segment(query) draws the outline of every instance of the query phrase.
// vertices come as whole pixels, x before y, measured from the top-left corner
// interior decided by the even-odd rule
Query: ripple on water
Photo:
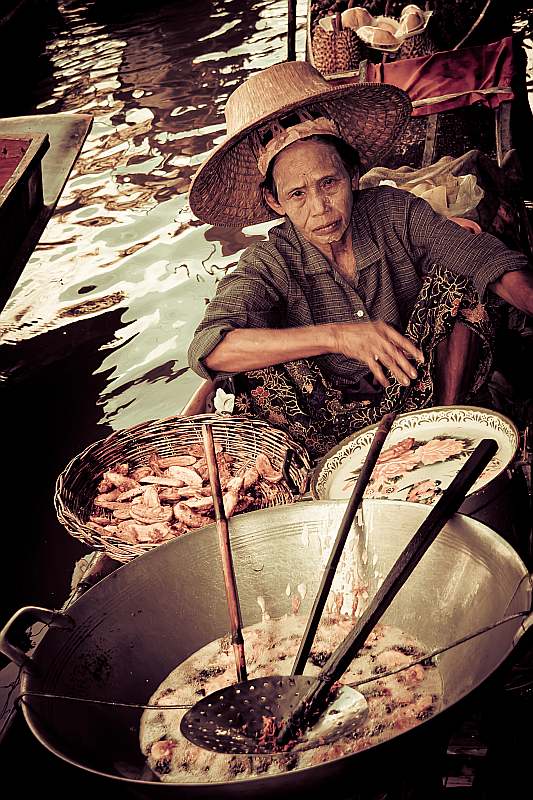
[[[265,235],[269,225],[238,231],[209,227],[192,219],[186,198],[191,176],[224,133],[223,105],[235,85],[251,73],[285,58],[286,0],[251,2],[197,0],[194,4],[160,4],[126,12],[105,10],[100,3],[71,3],[61,8],[63,24],[46,46],[52,70],[37,86],[34,112],[88,112],[94,116],[94,125],[53,217],[0,319],[1,342],[13,345],[67,325],[75,340],[81,319],[96,318],[118,308],[120,325],[107,345],[101,348],[100,372],[109,376],[106,388],[98,396],[103,422],[118,429],[147,418],[171,414],[182,407],[198,380],[187,368],[186,353],[191,336],[220,277],[237,262],[240,250]],[[305,3],[300,3],[300,42],[303,35]]]

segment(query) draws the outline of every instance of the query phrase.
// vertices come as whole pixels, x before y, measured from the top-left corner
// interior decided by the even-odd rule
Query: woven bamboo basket
[[[312,463],[305,449],[282,431],[263,421],[247,417],[205,414],[189,417],[174,416],[161,420],[148,421],[114,433],[94,443],[72,459],[57,479],[54,502],[58,518],[69,533],[95,549],[104,551],[112,559],[125,562],[155,547],[158,543],[130,543],[112,535],[102,535],[87,525],[89,518],[94,512],[94,500],[98,492],[98,485],[104,473],[127,461],[131,470],[147,464],[154,450],[160,458],[188,454],[191,444],[202,444],[201,424],[211,423],[215,444],[220,444],[226,453],[234,457],[233,467],[237,469],[251,465],[260,452],[268,456],[274,469],[284,473],[281,482],[264,486],[257,484],[257,500],[248,510],[294,502],[306,489]],[[110,517],[111,512],[101,511]]]

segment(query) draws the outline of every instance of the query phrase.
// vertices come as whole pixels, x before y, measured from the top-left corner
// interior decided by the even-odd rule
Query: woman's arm
[[[517,271],[507,272],[500,278],[489,286],[490,290],[507,302],[528,314],[533,315],[533,272],[524,270],[515,270]]]
[[[341,353],[366,364],[383,387],[390,385],[381,367],[387,368],[402,384],[407,385],[417,374],[408,357],[422,362],[424,356],[408,339],[384,322],[370,323],[346,322],[282,329],[238,329],[229,331],[222,340],[204,359],[205,365],[213,372],[243,372],[299,359],[331,353]]]
[[[512,296],[503,290],[507,296],[501,295],[501,278],[517,271],[527,275],[531,267],[524,254],[510,249],[496,237],[487,233],[473,234],[450,220],[436,213],[425,200],[411,196],[406,199],[407,207],[404,235],[410,244],[412,255],[428,268],[434,263],[455,273],[469,278],[483,301],[487,290],[491,290],[512,304],[523,309],[519,292],[512,291]]]
[[[209,301],[202,320],[196,329],[188,351],[189,366],[203,378],[212,379],[215,373],[222,370],[210,367],[208,358],[229,333],[233,331],[256,329],[262,330],[274,327],[284,319],[284,309],[287,303],[288,283],[285,268],[271,247],[263,244],[250,248],[244,252],[236,269],[224,277],[218,285],[215,296]],[[239,372],[238,368],[223,371]]]

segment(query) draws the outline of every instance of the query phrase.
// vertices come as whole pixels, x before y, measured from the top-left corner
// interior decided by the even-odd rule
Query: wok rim
[[[261,775],[244,779],[223,782],[207,781],[202,783],[161,781],[154,776],[154,780],[146,780],[102,771],[83,764],[67,756],[51,744],[42,736],[31,722],[27,703],[21,702],[24,718],[31,732],[40,744],[48,751],[65,763],[96,776],[135,786],[152,787],[157,786],[166,787],[166,791],[178,788],[182,791],[198,793],[211,789],[217,791],[237,785],[244,791],[247,786],[262,784],[270,786],[275,790],[274,782],[282,783],[289,776],[294,775],[299,777],[312,771],[323,770],[325,766],[331,770],[342,770],[342,763],[357,756],[370,757],[379,747],[384,748],[391,745],[402,737],[402,745],[406,744],[407,740],[429,723],[434,722],[444,714],[453,710],[491,679],[509,654],[508,652],[490,674],[485,677],[481,683],[471,689],[464,695],[428,718],[420,721],[415,725],[383,741],[364,748],[359,751],[341,756],[321,763],[294,769],[267,776]],[[329,779],[336,780],[333,774]],[[26,677],[22,677],[21,684]]]
[[[452,710],[482,688],[487,682],[491,680],[519,643],[516,636],[524,620],[517,619],[512,641],[508,649],[500,655],[488,674],[461,695],[427,719],[420,721],[412,727],[402,731],[387,739],[364,748],[354,753],[346,754],[322,763],[266,776],[262,775],[233,781],[206,781],[202,783],[182,782],[165,782],[157,779],[147,780],[102,771],[83,764],[67,756],[46,740],[33,722],[31,709],[22,696],[31,690],[29,685],[36,677],[26,667],[22,669],[20,680],[23,716],[31,732],[40,744],[65,763],[96,776],[136,786],[151,787],[168,787],[159,791],[176,789],[198,793],[211,789],[216,791],[237,785],[244,791],[247,786],[268,785],[275,789],[275,782],[281,783],[291,775],[301,776],[328,767],[331,771],[342,770],[342,763],[350,759],[375,753],[379,747],[383,748],[400,740],[404,744],[409,737]],[[487,525],[465,514],[455,513],[448,522],[457,519],[479,527],[496,542],[498,549],[514,562],[523,574],[515,589],[515,593],[526,578],[530,581],[526,589],[529,606],[529,614],[533,613],[533,597],[532,576],[519,554],[502,536]],[[166,542],[126,563],[91,587],[66,610],[84,604],[86,598],[98,591],[100,585],[113,579],[114,574],[120,570],[130,567],[139,560],[161,557],[157,555],[164,547],[175,547],[177,542],[192,535],[201,535],[217,528],[215,523],[196,531],[192,531],[176,539]],[[412,507],[417,512],[431,512],[430,507],[407,503],[401,500],[369,499],[363,501],[363,505],[372,508],[386,505],[386,509]],[[255,510],[240,518],[241,522],[250,521],[256,515],[271,516],[272,512],[297,508],[303,500],[288,506]],[[312,500],[314,506],[345,506],[347,501],[340,499]],[[38,657],[38,650],[48,633],[47,629],[33,652]]]

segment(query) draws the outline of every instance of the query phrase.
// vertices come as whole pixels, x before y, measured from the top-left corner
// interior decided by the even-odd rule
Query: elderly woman
[[[236,269],[222,280],[196,332],[189,353],[191,367],[206,379],[231,379],[236,411],[257,415],[287,429],[317,456],[354,430],[377,421],[386,412],[464,400],[485,382],[490,367],[492,328],[486,302],[496,294],[530,314],[533,309],[533,282],[526,258],[488,234],[475,235],[435,213],[426,202],[404,191],[383,186],[358,192],[359,171],[378,163],[402,130],[410,113],[410,100],[400,89],[379,83],[332,87],[306,62],[277,64],[250,78],[230,96],[226,108],[228,136],[200,168],[191,187],[190,204],[194,214],[207,223],[242,227],[281,216],[283,223],[270,229],[268,239],[245,250]]]

